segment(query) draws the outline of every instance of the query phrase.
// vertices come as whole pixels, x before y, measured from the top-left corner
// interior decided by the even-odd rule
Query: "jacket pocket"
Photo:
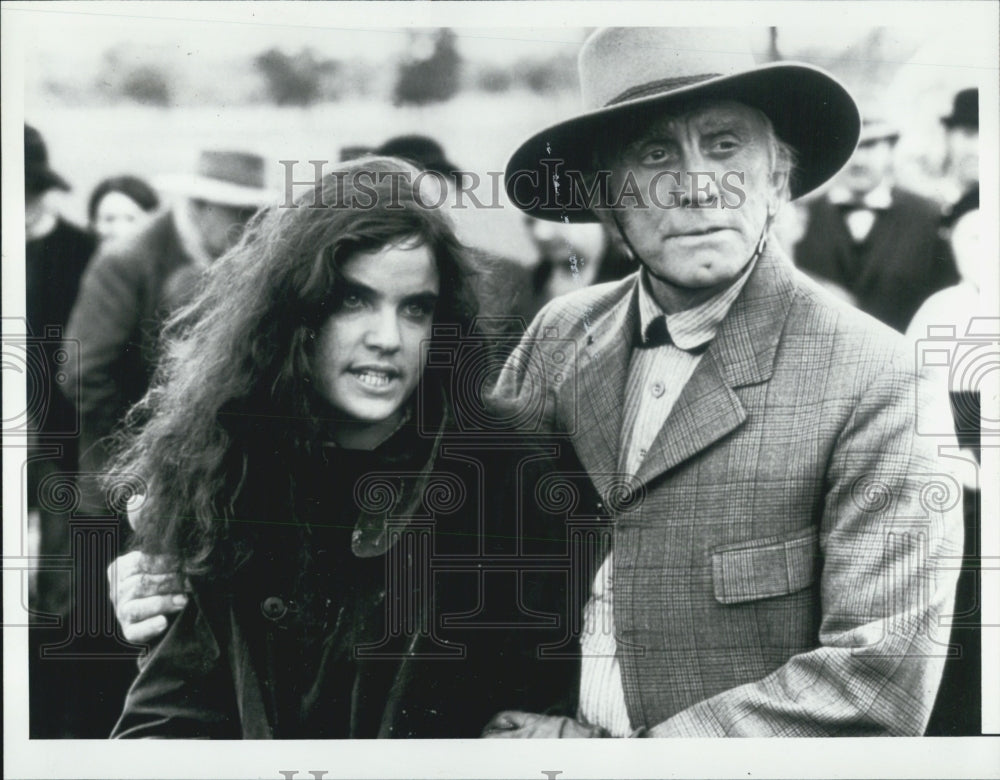
[[[806,528],[792,533],[719,546],[711,552],[714,596],[722,605],[759,600],[793,593],[811,585],[818,577],[818,528]]]

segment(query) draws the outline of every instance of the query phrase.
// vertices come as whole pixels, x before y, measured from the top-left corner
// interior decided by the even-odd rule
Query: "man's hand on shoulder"
[[[176,570],[175,562],[167,556],[151,556],[138,551],[133,551],[118,558],[107,568],[111,597],[115,606],[116,616],[128,641],[141,644],[153,640],[165,631],[168,625],[167,616],[181,611],[187,603],[184,579]]]

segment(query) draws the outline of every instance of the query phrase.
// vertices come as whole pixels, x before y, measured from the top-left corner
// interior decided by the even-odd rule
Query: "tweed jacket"
[[[614,619],[623,686],[632,728],[647,728],[651,736],[742,736],[919,735],[924,730],[940,680],[949,632],[940,624],[950,613],[961,556],[961,490],[936,457],[938,442],[915,435],[917,403],[947,411],[946,402],[918,388],[913,354],[890,329],[822,292],[779,253],[770,249],[761,257],[634,477],[616,474],[625,384],[637,314],[635,297],[638,275],[555,299],[539,313],[501,373],[491,399],[508,415],[519,413],[539,428],[565,431],[614,521]]]

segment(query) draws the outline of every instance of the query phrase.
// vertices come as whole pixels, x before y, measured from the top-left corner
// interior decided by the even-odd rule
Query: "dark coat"
[[[824,197],[812,201],[807,208],[807,230],[795,248],[795,265],[809,274],[835,283],[854,295],[859,308],[902,333],[921,304],[932,294],[957,282],[959,277],[950,249],[939,233],[940,211],[933,202],[902,189],[893,188],[890,208],[878,212],[870,232],[862,242],[855,244],[846,226],[842,210]]]
[[[157,218],[137,235],[102,249],[94,259],[83,278],[79,296],[70,319],[67,337],[79,343],[79,354],[72,353],[67,372],[71,386],[78,386],[81,423],[80,449],[83,471],[100,471],[105,464],[106,456],[102,440],[112,432],[130,406],[145,394],[156,362],[159,335],[165,317],[177,304],[172,295],[175,278],[182,269],[189,273],[194,266],[192,258],[183,250],[172,213],[168,212]]]
[[[405,458],[360,467],[342,452],[295,466],[296,513],[268,506],[268,496],[248,494],[249,506],[255,506],[253,551],[228,579],[196,582],[192,599],[148,657],[128,697],[114,737],[304,738],[477,737],[490,717],[503,708],[574,715],[579,675],[575,630],[583,593],[569,587],[573,565],[566,531],[580,524],[571,517],[574,505],[552,496],[552,479],[577,480],[578,496],[588,492],[583,470],[557,461],[558,443],[541,450],[526,442],[500,441],[498,450],[464,438],[439,435],[419,468]],[[369,545],[366,559],[364,536],[386,528],[394,542],[383,555]],[[593,544],[572,548],[591,551],[584,578],[602,554]]]

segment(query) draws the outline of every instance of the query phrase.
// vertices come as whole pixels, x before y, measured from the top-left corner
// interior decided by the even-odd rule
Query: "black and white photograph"
[[[22,2],[2,1],[4,776],[14,778],[223,778],[1000,777],[1000,235],[998,231],[998,4],[969,2]]]

